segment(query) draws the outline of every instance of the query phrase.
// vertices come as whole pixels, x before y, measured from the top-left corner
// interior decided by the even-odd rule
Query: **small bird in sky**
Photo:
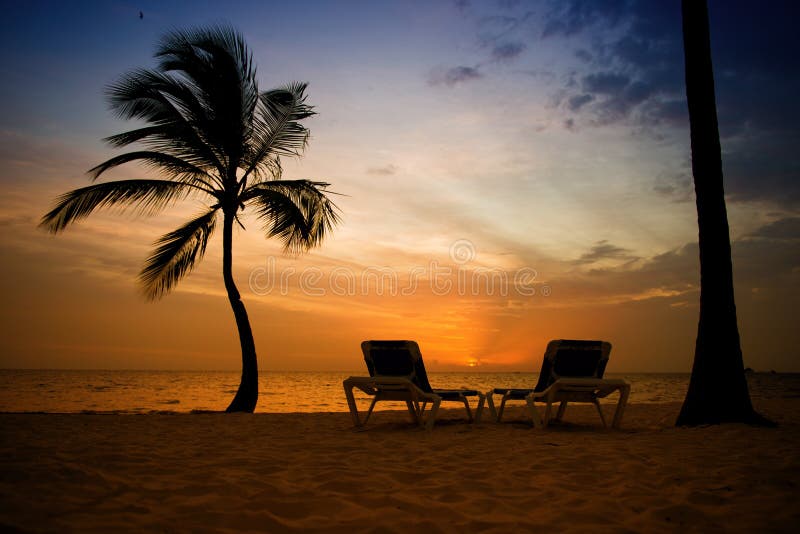
[[[139,18],[142,19],[143,19],[143,13],[141,10],[139,13]]]

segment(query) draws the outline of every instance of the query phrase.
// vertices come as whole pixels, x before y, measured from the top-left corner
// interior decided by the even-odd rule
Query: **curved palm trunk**
[[[682,0],[686,86],[690,123],[692,164],[698,217],[701,278],[700,315],[693,368],[688,391],[676,424],[681,425],[712,424],[726,422],[759,422],[764,421],[753,410],[744,371],[734,296],[730,240],[723,186],[722,166],[711,57],[707,6],[705,0]]]
[[[242,355],[242,372],[240,384],[237,393],[225,412],[245,412],[252,413],[255,409],[258,396],[258,375],[257,360],[252,332],[246,310],[234,281],[232,273],[232,236],[234,216],[225,212],[223,226],[223,277],[228,296],[235,318],[240,340]]]

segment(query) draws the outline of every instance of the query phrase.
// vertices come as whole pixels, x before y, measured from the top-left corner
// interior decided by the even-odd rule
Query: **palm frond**
[[[204,130],[210,143],[221,148],[230,162],[238,163],[243,149],[249,143],[253,115],[259,96],[256,73],[251,54],[242,36],[227,25],[186,31],[176,31],[169,34],[163,39],[156,55],[159,60],[159,70],[179,76],[183,82],[195,95],[205,108],[213,112],[208,114],[209,126]]]
[[[164,72],[178,71],[197,82],[207,81],[209,75],[215,74],[217,83],[197,83],[201,87],[210,89],[218,87],[220,78],[231,77],[247,82],[255,80],[256,71],[252,56],[242,35],[230,26],[220,25],[210,27],[187,30],[176,30],[164,36],[161,41],[155,57],[159,59],[159,69]]]
[[[95,184],[68,192],[57,198],[55,207],[41,218],[40,225],[52,233],[57,233],[71,223],[85,218],[98,208],[118,206],[123,210],[135,206],[137,213],[148,215],[157,213],[174,202],[188,196],[194,190],[190,185],[181,182],[165,180],[122,180]]]
[[[120,148],[145,139],[163,135],[165,128],[161,125],[155,125],[136,129],[109,136],[103,139],[103,141],[115,148]]]
[[[145,69],[137,69],[125,75],[107,88],[108,98],[112,108],[120,118],[142,120],[151,126],[112,136],[106,139],[111,144],[118,147],[140,141],[154,150],[164,152],[189,161],[199,166],[215,169],[224,174],[226,167],[224,156],[209,140],[210,119],[209,114],[213,112],[200,100],[191,87],[175,76]]]
[[[258,214],[258,218],[262,220],[267,237],[277,237],[283,244],[285,252],[298,253],[320,245],[327,234],[340,220],[338,207],[326,196],[333,193],[327,190],[328,183],[305,180],[276,180],[253,184],[242,194],[242,201],[252,203]]]
[[[176,230],[164,235],[155,243],[157,247],[147,260],[139,276],[139,280],[142,285],[143,292],[148,299],[153,300],[160,298],[170,291],[193,267],[203,256],[216,224],[217,207],[190,221]]]
[[[192,163],[171,155],[153,151],[137,151],[120,155],[110,159],[92,168],[88,172],[92,180],[96,180],[100,175],[110,169],[132,161],[140,161],[145,165],[159,170],[173,179],[198,188],[212,195],[214,194],[214,185],[220,185],[218,179]]]
[[[309,136],[309,130],[299,122],[314,115],[313,107],[306,103],[306,89],[308,84],[296,82],[279,89],[268,91],[261,94],[253,121],[253,140],[251,148],[244,158],[247,168],[245,178],[270,159],[281,156],[295,157],[301,155],[307,144]]]

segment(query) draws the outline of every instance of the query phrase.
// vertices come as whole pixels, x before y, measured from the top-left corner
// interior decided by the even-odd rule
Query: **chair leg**
[[[543,423],[535,406],[535,402],[532,396],[526,397],[526,401],[531,419],[535,428],[543,428]]]
[[[479,398],[478,405],[476,409],[474,424],[480,423],[485,402],[486,402],[486,395],[479,393]]]
[[[596,399],[593,399],[593,403],[597,409],[599,415],[602,422],[604,428],[608,427],[607,426],[607,423],[600,404],[598,399],[594,398]]]
[[[500,408],[499,409],[497,413],[497,422],[501,421],[504,410],[504,409],[508,396],[507,394],[504,394],[501,400]]]
[[[543,418],[543,423],[542,427],[545,428],[547,427],[551,419],[552,407],[552,399],[548,398],[547,400],[544,417]]]
[[[493,392],[489,391],[484,395],[490,415],[490,416],[494,422],[499,422],[498,414],[493,401]]]
[[[344,390],[350,413],[355,427],[359,427],[363,425],[359,419],[357,406],[354,398],[353,391],[353,387],[346,379],[343,383]]]
[[[407,409],[413,421],[413,422],[418,423],[419,421],[418,413],[414,404],[412,401],[406,401]]]
[[[436,419],[441,401],[441,399],[437,399],[432,402],[431,408],[427,417],[427,421],[425,423],[425,427],[428,431],[432,429]]]
[[[546,406],[542,427],[545,428],[547,427],[551,419],[552,409],[558,390],[555,386],[551,386],[548,391],[546,398]]]
[[[378,400],[378,395],[375,395],[371,403],[363,422],[363,426],[364,424],[365,426],[370,417],[373,411],[374,407]]]
[[[561,401],[558,410],[556,417],[556,421],[561,421],[563,418],[567,405],[567,401]]]
[[[620,396],[615,413],[612,424],[612,428],[619,428],[621,424],[623,413],[627,403],[630,391],[630,385],[627,384],[619,388]]]
[[[473,422],[473,417],[472,413],[467,397],[462,396],[462,400],[465,406],[467,413],[468,418],[468,422]]]

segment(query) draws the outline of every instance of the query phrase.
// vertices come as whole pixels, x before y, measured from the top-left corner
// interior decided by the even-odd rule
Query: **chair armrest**
[[[599,397],[604,397],[617,390],[623,391],[630,388],[629,384],[623,380],[619,379],[576,378],[559,378],[545,390],[531,393],[526,397],[533,399],[551,398],[560,391],[571,392],[586,392],[597,391]]]
[[[401,377],[394,377],[374,376],[372,377],[349,377],[343,381],[343,385],[346,390],[358,389],[369,395],[375,395],[379,392],[394,391],[408,391],[415,397],[421,400],[433,401],[441,398],[434,393],[429,393],[425,392],[407,378]]]

